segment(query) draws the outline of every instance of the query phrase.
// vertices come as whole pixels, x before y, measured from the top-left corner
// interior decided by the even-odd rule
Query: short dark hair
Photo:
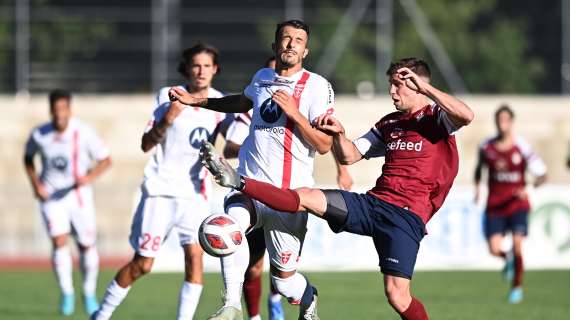
[[[267,67],[269,67],[269,65],[272,61],[276,61],[276,57],[273,55],[269,57],[268,57],[265,62],[264,66]]]
[[[290,26],[295,28],[304,30],[307,34],[307,38],[309,38],[310,31],[308,25],[302,21],[301,20],[293,19],[294,20],[289,20],[281,22],[282,23],[277,24],[275,34],[275,43],[277,43],[278,42],[282,32],[282,29],[287,26]]]
[[[182,52],[181,59],[177,69],[178,72],[185,77],[188,77],[188,67],[191,63],[192,58],[196,55],[200,53],[207,53],[212,57],[213,63],[218,68],[217,73],[219,74],[221,70],[219,64],[219,53],[218,49],[211,45],[203,43],[199,43],[186,49]]]
[[[499,107],[495,112],[495,120],[497,120],[500,114],[504,112],[506,112],[508,115],[509,113],[510,118],[513,119],[515,118],[515,114],[511,107],[507,104],[503,104],[499,106]]]
[[[397,70],[404,67],[408,68],[419,76],[427,77],[428,79],[431,78],[431,74],[430,67],[425,60],[417,58],[412,57],[408,58],[404,58],[397,61],[391,63],[385,75],[391,76],[396,73]]]
[[[60,99],[64,99],[71,100],[71,94],[69,91],[61,89],[55,89],[49,93],[49,103],[51,108],[55,103],[56,101]]]

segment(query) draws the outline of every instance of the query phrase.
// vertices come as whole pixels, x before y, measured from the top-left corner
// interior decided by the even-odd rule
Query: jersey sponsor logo
[[[390,134],[390,136],[392,139],[396,139],[400,137],[404,134],[404,131],[400,128],[396,127]]]
[[[66,171],[68,164],[68,160],[66,157],[62,156],[56,156],[50,160],[51,164],[51,166],[57,170],[62,171]]]
[[[283,112],[281,108],[270,98],[269,98],[263,102],[260,108],[260,113],[261,117],[265,122],[269,123],[273,123],[277,121],[281,116]]]
[[[497,182],[512,183],[516,183],[521,181],[522,177],[521,173],[516,171],[499,171],[494,174],[494,177]]]
[[[190,132],[189,138],[189,142],[192,147],[196,149],[200,148],[203,141],[205,141],[209,140],[209,133],[206,128],[202,127],[198,127],[194,129]]]
[[[423,144],[423,140],[420,140],[420,141],[416,143],[410,141],[406,142],[401,139],[396,140],[398,141],[394,141],[387,144],[386,148],[391,151],[414,151],[419,152],[422,150]]]
[[[495,165],[496,170],[500,171],[504,171],[507,170],[508,166],[508,162],[501,158],[500,158],[496,160]]]
[[[259,130],[271,133],[282,135],[285,133],[285,128],[281,127],[272,127],[261,125],[254,125],[254,130]]]
[[[399,260],[391,257],[387,257],[389,258],[385,258],[385,260],[392,263],[399,264]]]

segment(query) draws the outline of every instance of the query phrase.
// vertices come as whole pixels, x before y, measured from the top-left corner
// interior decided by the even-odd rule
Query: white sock
[[[54,271],[56,275],[57,280],[62,293],[66,295],[74,293],[73,282],[72,277],[73,269],[71,252],[68,246],[64,246],[55,249],[53,253],[52,260]]]
[[[307,280],[300,273],[296,273],[292,276],[287,278],[280,278],[272,275],[271,277],[276,289],[285,297],[287,298],[290,303],[295,304],[299,304],[304,292],[307,285]]]
[[[202,284],[191,283],[185,281],[182,286],[180,291],[179,298],[178,313],[177,320],[192,320],[199,301],[203,286]]]
[[[254,316],[249,318],[249,320],[260,320],[262,319],[260,315],[256,315]]]
[[[226,306],[233,306],[241,310],[241,296],[245,273],[249,264],[249,249],[246,237],[244,237],[242,242],[235,253],[228,256],[221,258],[221,263],[223,279],[226,292],[224,304]],[[237,220],[241,228],[244,232],[249,227],[250,219],[250,212],[240,203],[235,203],[228,206],[226,212]]]
[[[123,288],[114,280],[109,284],[107,289],[102,302],[101,303],[100,308],[96,314],[95,320],[105,320],[110,319],[111,315],[115,310],[121,303],[127,295],[131,287]]]
[[[99,267],[99,256],[95,247],[93,246],[87,249],[81,254],[80,261],[84,279],[83,284],[83,292],[85,296],[95,296],[96,292],[97,279]]]

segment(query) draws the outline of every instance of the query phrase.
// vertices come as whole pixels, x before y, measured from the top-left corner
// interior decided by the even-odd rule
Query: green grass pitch
[[[438,320],[453,319],[514,319],[518,320],[533,319],[570,319],[570,271],[533,271],[527,273],[525,279],[525,301],[519,305],[510,305],[506,303],[507,284],[501,281],[499,272],[416,272],[412,290],[426,305],[432,319]],[[323,320],[342,319],[400,319],[390,308],[383,297],[380,274],[375,272],[306,273],[320,291],[319,315]],[[58,294],[55,281],[50,271],[0,271],[0,319],[63,319],[57,313]],[[174,319],[182,274],[157,274],[148,275],[133,286],[128,297],[114,315],[114,319]],[[204,319],[219,307],[221,280],[219,274],[206,274],[205,279],[206,284],[195,319]],[[115,271],[105,271],[100,274],[98,291],[100,298]],[[75,316],[67,319],[87,319],[78,300]],[[287,319],[297,319],[297,309],[286,305]],[[268,282],[264,277],[264,296],[262,300],[262,315],[266,320],[265,294]],[[80,292],[79,274],[75,276],[76,292]]]

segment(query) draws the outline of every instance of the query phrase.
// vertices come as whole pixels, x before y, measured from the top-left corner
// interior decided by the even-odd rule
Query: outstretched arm
[[[205,98],[195,97],[183,89],[176,87],[172,87],[169,92],[169,95],[184,104],[187,105],[204,108],[225,113],[239,113],[246,112],[251,109],[253,105],[252,101],[243,94],[237,95],[230,95],[220,98]]]
[[[330,115],[325,114],[317,118],[317,122],[316,124],[317,128],[324,131],[332,136],[333,145],[332,147],[336,158],[341,165],[349,165],[360,161],[363,157],[352,141],[346,138],[345,134],[345,130],[341,123],[337,119]]]
[[[79,177],[77,178],[76,182],[76,186],[82,186],[90,183],[93,181],[103,173],[109,169],[111,165],[111,157],[109,156],[101,160],[97,161],[97,163],[85,176]]]

